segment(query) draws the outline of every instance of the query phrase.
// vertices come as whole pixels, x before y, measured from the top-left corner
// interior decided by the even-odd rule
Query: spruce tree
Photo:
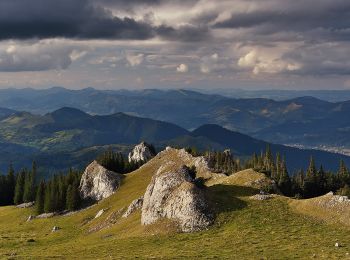
[[[313,156],[312,157],[311,155],[310,160],[307,172],[306,173],[306,179],[311,180],[315,178],[317,173],[317,171],[315,163]]]
[[[286,163],[284,159],[281,163],[280,176],[278,181],[278,185],[280,188],[283,194],[289,196],[291,192],[291,181],[288,173]]]
[[[45,182],[43,181],[41,181],[38,188],[36,196],[35,204],[36,206],[36,210],[37,214],[40,214],[44,212],[45,196]]]
[[[14,203],[17,205],[23,203],[24,184],[25,182],[25,170],[23,170],[18,174],[15,189],[14,199]]]
[[[315,162],[312,156],[311,155],[309,165],[307,170],[304,182],[303,192],[305,198],[316,196],[317,192],[317,172],[315,164]]]
[[[6,200],[6,204],[9,205],[13,204],[14,202],[14,198],[16,182],[15,173],[12,164],[10,164],[8,171],[8,173],[6,179],[7,186],[6,189],[7,193]]]
[[[26,202],[31,202],[32,200],[32,176],[31,172],[26,171],[25,176],[24,188],[23,197],[23,201]]]
[[[44,207],[44,212],[47,213],[53,212],[53,206],[51,192],[51,182],[53,181],[51,181],[47,183],[45,190]]]
[[[74,185],[69,185],[67,190],[66,201],[66,208],[71,211],[75,210],[78,208],[79,204],[79,200],[80,200],[78,191],[77,187],[73,184]]]

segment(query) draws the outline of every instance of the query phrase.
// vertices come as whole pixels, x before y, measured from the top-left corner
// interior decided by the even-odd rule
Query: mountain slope
[[[328,169],[335,171],[337,168],[341,159],[345,161],[350,166],[350,157],[338,154],[317,150],[301,149],[265,142],[240,133],[234,132],[216,125],[205,125],[191,132],[195,136],[200,136],[205,137],[214,142],[232,150],[234,154],[242,156],[248,156],[254,153],[260,153],[260,151],[264,151],[269,144],[274,153],[278,152],[286,157],[288,167],[291,171],[295,171],[299,169],[304,169],[307,167],[310,157],[313,156],[317,163],[321,164]]]
[[[299,213],[289,206],[291,199],[279,196],[267,201],[254,201],[248,198],[259,191],[252,188],[229,184],[224,185],[220,184],[209,186],[208,191],[215,207],[216,217],[214,225],[205,231],[187,234],[177,233],[170,222],[159,222],[151,226],[141,226],[140,221],[140,212],[136,212],[127,218],[121,218],[121,214],[133,199],[141,197],[153,175],[161,165],[171,160],[179,164],[183,163],[180,153],[172,151],[158,156],[136,171],[126,175],[123,183],[118,191],[110,197],[87,209],[68,216],[58,216],[47,219],[36,219],[26,222],[29,215],[34,213],[32,208],[26,209],[19,209],[12,206],[6,207],[0,207],[0,249],[0,258],[7,258],[15,257],[21,259],[74,258],[97,259],[116,258],[114,259],[157,258],[171,259],[176,258],[206,259],[211,258],[259,259],[263,258],[272,259],[306,258],[340,259],[345,258],[350,248],[348,244],[350,237],[349,228],[338,224],[330,225],[314,218],[305,216],[303,212]],[[102,209],[106,211],[98,218],[93,218]],[[53,226],[61,227],[57,232],[50,232]],[[340,243],[341,247],[333,247],[336,242]]]
[[[92,116],[74,108],[64,108],[41,116],[23,112],[15,113],[0,121],[0,142],[13,146],[12,152],[0,157],[0,170],[5,171],[11,160],[11,154],[15,159],[14,164],[18,167],[28,166],[28,162],[35,159],[48,170],[63,169],[71,167],[80,167],[99,153],[102,147],[113,145],[118,148],[131,146],[142,141],[149,142],[160,148],[170,145],[176,147],[196,147],[201,150],[223,150],[229,147],[236,156],[247,157],[264,150],[269,143],[237,132],[233,132],[217,125],[205,125],[191,132],[171,123],[132,116],[121,113],[100,116],[96,115]],[[304,150],[275,144],[271,144],[272,150],[286,156],[288,165],[291,171],[306,167],[311,155],[315,157],[316,161],[323,164],[327,169],[336,170],[341,158],[350,166],[350,157],[332,153],[310,150]],[[23,156],[18,156],[23,149]],[[127,149],[123,148],[124,154]]]
[[[307,96],[277,101],[264,98],[232,98],[186,90],[156,90],[152,89],[132,91],[124,90],[98,90],[91,88],[79,90],[72,90],[56,87],[50,89],[40,90],[29,89],[19,90],[14,89],[0,90],[0,106],[18,110],[44,114],[58,109],[62,107],[73,107],[92,114],[104,115],[122,112],[127,114],[169,122],[190,130],[205,124],[217,124],[232,130],[246,133],[260,139],[281,144],[289,144],[298,143],[305,146],[325,149],[335,145],[350,149],[350,138],[347,132],[350,125],[348,117],[350,110],[349,102],[328,102],[313,97]],[[321,127],[326,135],[322,135],[317,132]],[[301,128],[306,131],[306,135],[299,134]],[[301,92],[301,94],[309,95],[314,92]],[[327,140],[326,134],[335,138]]]

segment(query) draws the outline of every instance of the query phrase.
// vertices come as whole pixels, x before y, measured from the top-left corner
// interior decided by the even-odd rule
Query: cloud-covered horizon
[[[211,88],[217,87],[288,88],[342,88],[349,87],[350,63],[348,57],[350,50],[350,2],[346,0],[332,0],[306,1],[284,0],[137,0],[133,1],[121,0],[30,0],[1,0],[0,6],[0,87],[15,86],[25,86],[40,87],[54,85],[75,86],[95,86],[107,88],[133,88],[183,86]]]

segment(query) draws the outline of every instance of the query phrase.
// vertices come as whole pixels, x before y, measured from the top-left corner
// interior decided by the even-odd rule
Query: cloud
[[[43,41],[31,44],[27,43],[3,43],[0,47],[0,71],[5,72],[32,71],[41,71],[59,69],[66,69],[75,61],[83,57],[88,52],[81,47],[62,45],[53,41]]]
[[[148,39],[153,37],[154,32],[152,26],[142,21],[137,21],[133,18],[127,17],[120,18],[112,15],[110,11],[88,0],[62,0],[58,1],[50,0],[33,0],[29,1],[23,0],[2,0],[0,3],[0,39],[23,39],[38,38],[40,39],[61,37],[66,38],[89,39],[96,39],[100,38],[111,39]]]
[[[218,64],[217,64],[219,60],[219,57],[217,53],[215,53],[209,56],[206,56],[201,59],[200,70],[201,72],[205,74],[209,73],[218,68],[219,68]]]
[[[237,63],[239,67],[244,68],[250,70],[253,74],[257,75],[261,73],[265,73],[274,74],[284,72],[292,72],[300,70],[302,68],[301,64],[289,59],[282,59],[283,54],[283,50],[278,52],[271,52],[271,50],[265,49],[253,49],[238,59],[238,63]]]
[[[143,62],[144,58],[144,54],[141,53],[137,54],[131,53],[127,53],[126,55],[126,59],[129,65],[132,67],[140,65]]]
[[[185,73],[189,71],[188,65],[185,64],[181,64],[176,68],[177,72]]]

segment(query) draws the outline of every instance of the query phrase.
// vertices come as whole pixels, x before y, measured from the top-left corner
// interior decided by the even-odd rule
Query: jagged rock
[[[232,154],[231,155],[231,150],[230,149],[226,149],[222,152],[227,156],[231,156]]]
[[[120,185],[122,179],[122,175],[106,169],[102,166],[96,161],[93,161],[85,170],[82,176],[79,188],[81,196],[84,200],[88,198],[97,201],[108,197],[113,194]]]
[[[190,175],[189,169],[185,166],[177,167],[173,163],[169,163],[162,166],[153,177],[150,184],[147,187],[142,208],[141,224],[146,225],[154,223],[161,218],[166,218],[174,220],[178,222],[180,227],[183,232],[189,232],[201,230],[209,226],[213,221],[213,216],[210,214],[208,205],[204,195],[204,192],[195,185]]]
[[[52,228],[52,232],[56,232],[57,231],[61,229],[57,226],[55,226]]]
[[[129,206],[125,213],[124,213],[122,217],[125,218],[126,218],[130,215],[137,210],[142,208],[143,202],[143,196],[139,198],[134,200]]]
[[[34,206],[35,202],[29,202],[27,203],[23,203],[16,206],[18,208],[28,208]]]
[[[37,216],[35,217],[40,219],[45,218],[50,218],[57,215],[57,213],[53,212],[51,213],[44,213]]]
[[[250,197],[250,199],[263,201],[264,200],[268,200],[274,197],[274,195],[272,194],[265,194],[259,193],[261,194],[257,194]]]
[[[150,145],[145,142],[143,142],[136,146],[135,146],[133,150],[129,153],[128,158],[129,162],[137,162],[135,163],[142,162],[146,162],[153,158],[156,155],[154,150]]]
[[[27,218],[27,222],[31,221],[31,220],[35,219],[35,216],[31,215]]]
[[[99,211],[98,212],[95,216],[95,219],[101,217],[99,216],[103,216],[102,215],[105,211],[106,210],[102,209]]]

